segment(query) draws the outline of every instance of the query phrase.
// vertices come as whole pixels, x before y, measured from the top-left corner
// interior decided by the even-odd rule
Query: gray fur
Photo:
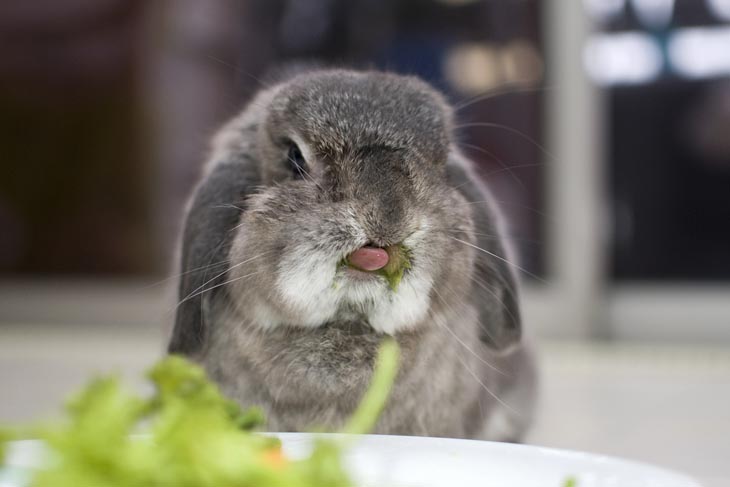
[[[370,380],[378,345],[386,333],[395,336],[402,349],[401,369],[389,403],[375,430],[380,433],[518,440],[529,423],[534,400],[534,366],[529,350],[520,344],[521,328],[515,280],[502,239],[497,210],[452,140],[452,111],[441,95],[419,79],[383,73],[337,70],[302,74],[265,90],[217,135],[207,172],[193,198],[183,234],[183,273],[179,288],[181,301],[169,351],[187,354],[201,363],[228,394],[243,404],[263,407],[272,431],[299,431],[321,426],[336,430],[352,412]],[[412,266],[397,289],[392,291],[384,280],[359,282],[338,265],[346,255],[368,243],[383,246],[404,242],[410,249]],[[288,141],[295,141],[307,156],[306,176],[293,180],[286,158]],[[222,267],[193,270],[223,260]]]

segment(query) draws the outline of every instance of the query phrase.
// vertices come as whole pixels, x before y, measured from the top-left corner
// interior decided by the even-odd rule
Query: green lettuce
[[[289,460],[282,455],[280,442],[276,438],[252,433],[254,428],[265,422],[259,409],[244,410],[223,395],[215,384],[209,381],[203,369],[181,357],[171,355],[158,363],[147,373],[155,391],[151,397],[142,397],[125,388],[118,377],[106,377],[93,380],[67,404],[67,420],[61,424],[34,429],[50,449],[50,459],[32,476],[31,487],[312,487],[346,487],[352,484],[341,463],[342,445],[334,440],[315,442],[312,454],[304,460]],[[382,345],[371,386],[344,431],[350,433],[365,433],[373,427],[386,401],[397,371],[399,353],[395,341],[389,340]],[[15,436],[11,432],[0,433],[0,453],[4,444]]]

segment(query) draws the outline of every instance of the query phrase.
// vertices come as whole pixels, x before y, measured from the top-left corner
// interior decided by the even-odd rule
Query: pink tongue
[[[387,265],[389,258],[388,254],[384,249],[375,247],[363,247],[353,252],[349,257],[349,262],[354,266],[362,270],[369,271],[379,270]]]

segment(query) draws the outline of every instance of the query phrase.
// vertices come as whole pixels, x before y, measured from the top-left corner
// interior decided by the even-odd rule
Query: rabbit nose
[[[382,248],[369,246],[365,246],[350,254],[347,260],[352,266],[365,271],[373,271],[381,269],[387,265],[389,260],[389,256],[386,250]]]

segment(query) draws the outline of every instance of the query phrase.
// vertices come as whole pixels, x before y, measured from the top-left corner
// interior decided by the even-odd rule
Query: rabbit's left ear
[[[468,161],[453,158],[447,165],[447,175],[451,184],[458,189],[471,204],[476,232],[476,245],[487,252],[477,251],[474,273],[473,293],[479,313],[480,327],[480,338],[490,349],[503,351],[520,342],[522,329],[517,287],[514,271],[507,261],[508,257],[497,224],[496,208],[491,208],[488,191],[480,184],[471,170]]]
[[[190,355],[200,351],[204,345],[206,333],[204,310],[208,303],[222,295],[226,290],[220,284],[225,282],[228,265],[228,255],[233,237],[232,229],[238,224],[245,198],[250,193],[257,181],[257,175],[253,165],[245,162],[218,163],[196,189],[185,220],[183,236],[178,301],[173,331],[168,347],[168,352]]]

